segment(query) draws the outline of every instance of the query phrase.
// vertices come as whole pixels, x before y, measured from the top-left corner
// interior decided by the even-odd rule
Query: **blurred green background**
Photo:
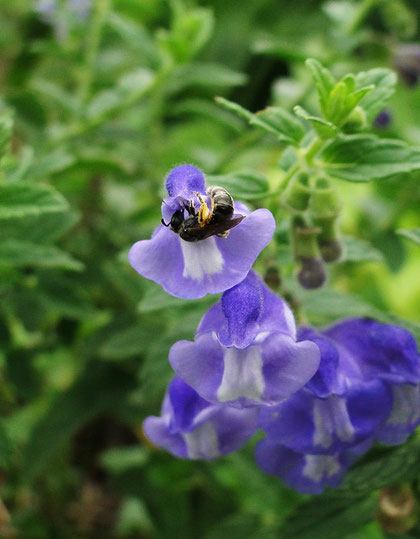
[[[290,110],[298,103],[315,112],[318,107],[316,93],[303,61],[309,56],[319,59],[338,76],[380,66],[395,68],[398,44],[420,41],[418,1],[413,1],[215,0],[91,0],[0,1],[0,113],[1,183],[32,185],[39,206],[0,221],[0,495],[5,505],[0,511],[0,536],[31,538],[117,537],[128,538],[381,538],[389,536],[375,521],[376,490],[383,485],[369,467],[376,458],[383,458],[381,469],[390,471],[396,454],[402,463],[407,460],[403,451],[375,453],[361,464],[368,475],[352,475],[353,487],[317,497],[300,496],[255,467],[252,442],[241,451],[211,463],[183,461],[149,446],[140,429],[146,415],[158,415],[166,385],[173,375],[166,356],[175,340],[192,338],[199,320],[216,296],[188,302],[168,296],[156,284],[140,277],[128,266],[127,251],[136,240],[148,238],[159,222],[164,177],[173,166],[191,162],[208,174],[225,174],[242,170],[257,171],[274,184],[279,178],[282,147],[271,137],[253,129],[214,102],[215,95],[224,96],[255,112],[272,103]],[[319,326],[349,315],[376,315],[384,311],[413,323],[420,319],[419,247],[395,231],[419,227],[420,188],[418,172],[378,183],[336,185],[345,203],[342,226],[347,248],[346,258],[331,269],[328,285],[317,292],[302,292],[295,282],[288,245],[286,216],[277,201],[248,198],[250,207],[268,206],[275,212],[278,228],[274,247],[262,254],[255,268],[262,274],[275,261],[282,269],[282,293],[300,305],[299,319]],[[409,86],[402,76],[389,106],[390,123],[372,129],[378,136],[401,138],[411,144],[420,144],[420,86]],[[420,537],[420,528],[415,528],[400,537]]]

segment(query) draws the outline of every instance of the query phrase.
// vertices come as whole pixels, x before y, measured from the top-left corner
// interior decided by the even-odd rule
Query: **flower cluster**
[[[200,171],[189,165],[178,167],[167,177],[168,197],[162,204],[162,223],[151,239],[136,243],[130,251],[130,262],[139,273],[158,282],[169,292],[180,297],[199,297],[208,292],[224,291],[221,300],[206,313],[199,324],[194,341],[178,341],[169,351],[169,360],[176,374],[168,388],[160,417],[148,417],[144,424],[145,433],[152,442],[179,457],[194,459],[212,459],[240,448],[260,428],[267,434],[256,446],[256,461],[264,471],[278,476],[288,485],[303,493],[321,493],[326,486],[336,487],[352,463],[376,441],[391,444],[401,444],[420,423],[420,360],[414,337],[405,329],[368,319],[347,319],[321,332],[304,326],[297,330],[292,312],[286,303],[272,292],[250,268],[258,253],[270,240],[274,227],[273,217],[267,210],[248,211],[243,205],[235,203],[235,210],[245,216],[227,233],[188,244],[175,231],[180,223],[201,211],[205,193],[204,179]],[[171,229],[163,225],[173,222],[174,214],[179,221]],[[261,229],[257,238],[254,229],[257,224]],[[196,194],[201,207],[195,206]]]

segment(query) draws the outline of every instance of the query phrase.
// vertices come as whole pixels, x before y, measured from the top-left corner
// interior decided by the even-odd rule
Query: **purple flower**
[[[320,493],[326,486],[337,486],[344,472],[356,458],[359,453],[366,451],[375,440],[391,444],[402,443],[420,422],[420,361],[414,337],[405,329],[367,319],[349,319],[321,332],[306,328],[299,330],[299,338],[314,341],[322,352],[319,370],[303,389],[286,401],[275,406],[262,408],[259,417],[260,426],[267,433],[267,439],[262,441],[257,448],[257,462],[264,470],[279,476],[300,492]]]
[[[202,398],[180,378],[175,377],[169,385],[163,404],[161,417],[148,417],[144,423],[144,430],[148,438],[155,444],[164,448],[177,457],[210,460],[239,449],[254,433],[257,428],[257,409],[238,409],[218,404],[212,404]]]
[[[383,109],[376,117],[373,122],[373,126],[380,129],[383,129],[389,126],[392,120],[391,112],[387,109]]]
[[[315,343],[308,341],[296,342],[296,329],[292,312],[285,302],[270,291],[254,273],[250,272],[245,280],[224,293],[220,301],[205,314],[198,328],[195,342],[179,341],[172,346],[169,356],[170,362],[176,373],[208,401],[224,403],[237,407],[259,406],[265,404],[272,405],[284,400],[303,387],[318,369],[320,353]]]
[[[156,229],[151,239],[140,241],[134,244],[129,253],[130,264],[141,275],[158,283],[169,293],[175,296],[187,299],[201,298],[208,293],[223,292],[239,283],[244,279],[261,250],[267,246],[274,232],[275,224],[272,213],[265,209],[259,209],[251,213],[243,204],[235,202],[235,218],[246,216],[241,222],[229,230],[228,237],[211,236],[196,242],[185,241],[169,227],[161,225]],[[175,213],[179,212],[181,221],[189,218],[189,206],[191,200],[197,212],[200,206],[197,193],[207,202],[205,182],[202,172],[191,165],[181,165],[172,170],[166,181],[166,186],[169,196],[162,201],[162,218],[165,223],[170,223]]]

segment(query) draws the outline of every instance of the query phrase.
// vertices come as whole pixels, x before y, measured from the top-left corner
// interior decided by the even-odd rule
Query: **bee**
[[[210,198],[211,204],[210,210],[207,204],[199,193],[194,193],[200,203],[200,207],[198,211],[196,210],[192,199],[184,206],[189,216],[185,220],[184,213],[184,209],[177,210],[172,216],[169,223],[165,223],[163,219],[161,221],[164,226],[169,227],[185,241],[190,242],[196,242],[215,235],[222,238],[226,238],[229,234],[229,230],[238,225],[245,217],[240,215],[234,216],[234,204],[231,196],[225,188],[218,186],[209,186],[206,192]]]

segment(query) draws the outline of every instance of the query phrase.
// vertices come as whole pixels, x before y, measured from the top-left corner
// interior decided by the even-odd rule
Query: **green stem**
[[[326,142],[318,137],[315,137],[314,139],[305,151],[304,154],[304,158],[307,164],[311,165],[313,161],[313,159],[318,153],[325,143]]]
[[[88,99],[94,75],[96,59],[100,43],[102,31],[107,14],[110,8],[110,0],[96,0],[94,3],[94,9],[89,30],[87,35],[84,59],[81,71],[81,75],[78,90],[78,96],[83,103]]]

